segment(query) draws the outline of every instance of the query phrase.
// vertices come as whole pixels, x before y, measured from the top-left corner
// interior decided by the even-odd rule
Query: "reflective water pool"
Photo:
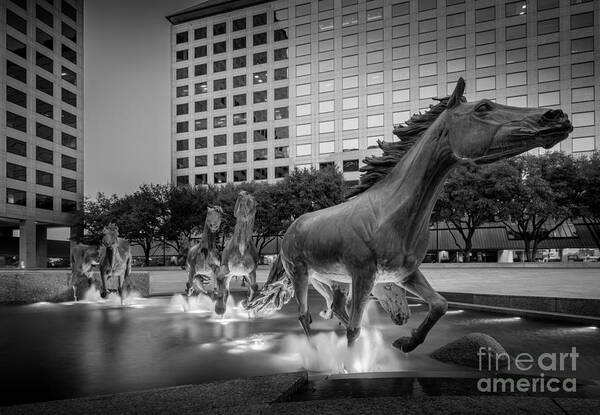
[[[369,305],[361,338],[351,353],[346,350],[343,330],[335,320],[322,321],[317,314],[325,304],[318,294],[311,292],[309,301],[313,316],[314,342],[317,352],[306,343],[296,317],[296,306],[293,301],[277,314],[264,318],[251,318],[233,303],[224,319],[211,315],[209,302],[187,303],[181,296],[132,299],[124,308],[115,301],[7,306],[0,307],[0,371],[2,378],[0,405],[112,393],[293,371],[304,367],[327,373],[378,371],[415,371],[419,372],[462,371],[462,367],[437,362],[428,356],[433,350],[467,333],[484,332],[494,337],[512,354],[526,352],[536,356],[542,353],[568,352],[575,346],[579,355],[576,371],[577,378],[598,378],[600,371],[600,332],[597,328],[516,318],[508,316],[464,310],[451,310],[433,330],[424,345],[406,356],[389,345],[397,337],[409,335],[411,329],[420,323],[427,309],[424,305],[412,304],[413,315],[406,327],[395,326],[374,300]]]

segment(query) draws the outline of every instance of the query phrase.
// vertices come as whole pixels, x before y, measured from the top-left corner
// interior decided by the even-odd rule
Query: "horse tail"
[[[262,288],[252,301],[245,304],[246,309],[251,309],[258,312],[262,311],[266,313],[271,313],[280,309],[292,299],[294,290],[290,279],[286,272],[280,255],[278,255],[270,270],[268,278]]]

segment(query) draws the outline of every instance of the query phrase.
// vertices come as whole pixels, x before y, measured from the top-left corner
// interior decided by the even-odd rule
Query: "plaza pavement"
[[[548,297],[600,299],[600,263],[596,264],[550,264],[546,265],[530,264],[423,264],[420,269],[436,291],[449,292]],[[185,271],[178,268],[150,268],[150,291],[152,295],[164,295],[182,292],[187,278]],[[267,279],[269,265],[260,265],[257,271],[257,279],[260,285]]]

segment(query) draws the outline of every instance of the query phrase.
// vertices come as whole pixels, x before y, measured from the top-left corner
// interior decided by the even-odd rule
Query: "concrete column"
[[[19,231],[19,267],[24,268],[32,268],[36,267],[37,260],[36,245],[36,225],[34,221],[30,220],[25,220],[20,222]]]
[[[36,230],[36,267],[41,268],[47,268],[47,225],[37,225]]]

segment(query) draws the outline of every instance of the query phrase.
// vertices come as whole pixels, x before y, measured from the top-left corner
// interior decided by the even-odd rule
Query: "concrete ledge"
[[[57,302],[70,301],[74,300],[72,288],[68,286],[71,270],[0,270],[0,304],[23,304],[39,302],[43,301],[48,302]],[[149,296],[150,290],[150,280],[148,272],[132,272],[131,277],[131,282],[132,288],[144,297]],[[94,271],[94,278],[97,279],[99,285],[99,274]]]
[[[600,317],[600,299],[569,298],[530,296],[503,295],[447,292],[439,292],[450,302],[502,308],[519,309],[539,312],[565,314],[589,317]]]
[[[258,413],[271,403],[285,401],[308,381],[307,372],[294,373],[257,377],[196,385],[192,385],[86,398],[63,400],[4,407],[0,407],[0,414],[31,414],[35,413],[56,414],[117,414],[207,414],[234,413],[239,415],[249,413]]]

